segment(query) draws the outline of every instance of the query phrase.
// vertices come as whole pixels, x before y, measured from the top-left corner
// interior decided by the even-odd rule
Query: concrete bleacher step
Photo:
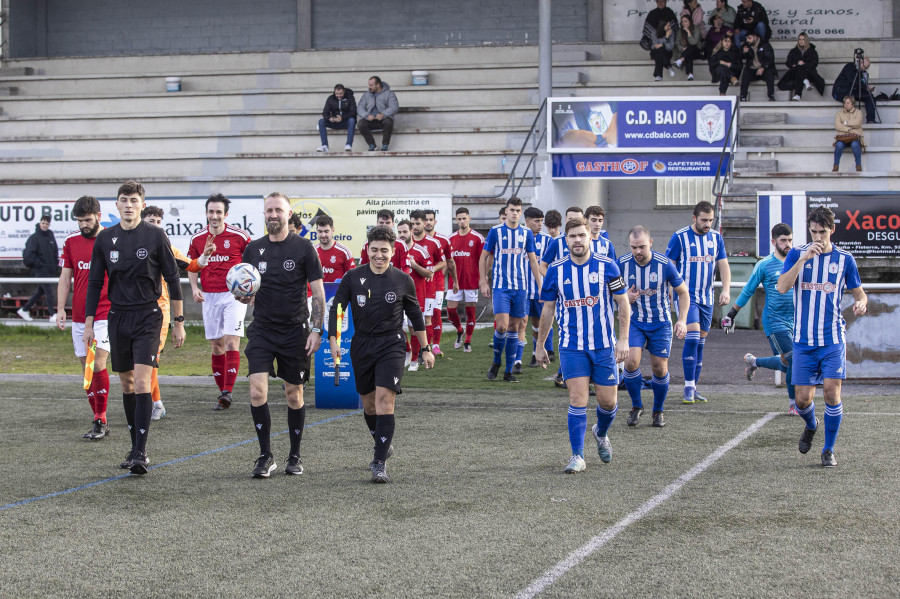
[[[734,162],[734,170],[737,172],[778,172],[778,161],[773,159],[736,159]]]
[[[750,125],[774,124],[787,123],[787,113],[783,112],[761,112],[755,111],[753,112],[742,112],[741,117],[741,126]]]
[[[740,136],[740,145],[743,147],[749,146],[756,147],[784,147],[784,136],[782,135],[755,133],[748,133],[742,128]]]
[[[17,96],[19,92],[18,87],[10,86],[5,87],[0,87],[0,96]]]
[[[813,169],[830,170],[833,164],[833,147],[823,145],[819,147],[800,148],[796,147],[786,148],[773,148],[769,151],[758,153],[767,156],[777,163],[777,169],[772,169],[768,172],[780,171],[785,172],[807,171]],[[863,170],[900,172],[900,156],[896,156],[896,150],[893,146],[889,147],[869,146],[863,154]],[[759,159],[763,156],[756,156],[754,152],[741,152],[737,155],[736,168],[742,156],[751,161],[761,163],[769,161]],[[851,166],[853,162],[852,152],[846,148],[842,162]],[[748,171],[748,167],[739,170]]]
[[[845,165],[842,172],[834,173],[829,170],[825,171],[814,171],[767,173],[750,172],[742,173],[735,173],[735,180],[742,184],[763,183],[773,183],[777,189],[791,191],[802,190],[865,191],[886,191],[900,189],[898,185],[898,172],[884,172],[866,171],[859,173],[853,172],[850,159]]]
[[[30,67],[0,67],[0,81],[14,77],[24,77],[34,75],[34,69]]]
[[[826,124],[791,124],[742,126],[740,136],[740,148],[747,150],[754,148],[773,148],[810,147],[829,148],[833,146],[835,134],[833,120]],[[864,138],[867,145],[874,147],[882,146],[887,147],[898,146],[897,142],[900,137],[900,124],[884,124],[882,125],[864,125]]]

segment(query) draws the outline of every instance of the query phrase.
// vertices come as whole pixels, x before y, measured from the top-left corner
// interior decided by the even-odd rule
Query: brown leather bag
[[[852,142],[860,140],[859,136],[855,134],[849,133],[843,133],[835,135],[835,142],[839,141],[845,144],[850,145]]]

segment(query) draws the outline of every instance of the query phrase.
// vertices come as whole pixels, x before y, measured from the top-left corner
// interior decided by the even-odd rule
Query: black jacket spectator
[[[649,12],[646,16],[642,31],[641,46],[647,50],[651,50],[651,39],[661,28],[666,22],[670,23],[673,31],[677,30],[677,18],[673,10],[665,6],[665,1],[657,2],[657,7]]]
[[[863,58],[861,66],[854,61],[846,64],[833,84],[832,97],[841,103],[846,96],[850,96],[865,103],[867,123],[876,123],[876,104],[870,89],[870,85],[868,69],[870,65],[869,58]]]
[[[770,101],[774,101],[774,86],[777,70],[775,63],[774,51],[771,45],[765,41],[757,38],[752,34],[747,34],[747,42],[741,47],[741,54],[744,64],[741,80],[741,99],[746,101],[750,82],[757,80],[765,80],[767,88],[767,94]],[[762,74],[758,73],[762,68]]]
[[[357,118],[357,107],[354,95],[353,90],[349,88],[344,88],[344,96],[339,100],[334,93],[328,97],[322,114],[326,122],[330,117],[340,116],[344,122],[351,118]]]
[[[740,79],[742,64],[741,56],[733,42],[727,42],[728,47],[727,51],[723,46],[727,44],[720,44],[709,60],[710,71],[713,77],[713,81],[719,84],[720,94],[724,94],[732,78]],[[724,62],[729,64],[727,65],[721,64]]]
[[[801,96],[804,88],[804,80],[808,80],[817,90],[820,94],[824,96],[825,80],[818,74],[817,69],[819,58],[814,44],[809,43],[803,50],[796,45],[789,53],[785,63],[788,70],[778,83],[778,88],[784,91],[793,90],[793,95]],[[797,64],[802,61],[802,65]]]
[[[31,268],[33,275],[37,277],[57,276],[59,256],[58,247],[53,231],[49,229],[45,231],[37,224],[33,235],[27,239],[23,255],[23,261],[26,267]]]
[[[767,41],[771,36],[771,29],[766,10],[763,6],[754,0],[751,0],[749,7],[745,6],[743,1],[737,8],[734,28],[739,34],[739,43],[743,43],[743,36],[747,33],[756,30],[761,23],[764,27],[764,31],[756,31]]]

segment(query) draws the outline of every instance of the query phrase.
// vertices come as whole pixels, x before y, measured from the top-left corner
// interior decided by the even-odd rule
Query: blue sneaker
[[[707,403],[708,399],[703,396],[695,389],[694,392],[694,397],[696,402],[699,403]]]
[[[682,404],[693,404],[695,401],[695,387],[685,387],[684,390],[683,400]]]
[[[608,436],[599,437],[597,431],[597,426],[596,424],[592,426],[592,433],[598,445],[598,454],[602,462],[607,463],[611,462],[612,452],[612,448]]]

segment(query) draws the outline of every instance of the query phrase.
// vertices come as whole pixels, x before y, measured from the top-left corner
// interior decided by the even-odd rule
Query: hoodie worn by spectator
[[[399,103],[395,94],[387,83],[379,80],[373,84],[374,77],[370,82],[370,89],[364,93],[358,102],[357,107],[358,129],[368,143],[370,151],[375,149],[375,143],[372,130],[383,130],[382,150],[386,151],[389,145],[393,128],[394,117],[399,110]],[[377,119],[378,114],[382,114],[382,120]],[[369,120],[369,116],[377,118]]]
[[[357,119],[357,105],[352,88],[342,88],[341,98],[337,97],[338,88],[327,98],[318,127],[321,144],[317,151],[328,152],[328,144],[326,128],[338,130],[347,130],[347,137],[345,147],[345,151],[351,151],[352,147]],[[341,118],[337,121],[330,120],[337,117]]]
[[[59,259],[58,246],[53,231],[49,229],[49,221],[42,221],[35,225],[35,233],[27,239],[23,255],[23,263],[30,268],[34,277],[54,277],[58,275]],[[43,295],[50,313],[55,312],[56,304],[56,283],[49,284],[39,284],[33,295],[17,312],[24,320],[31,320],[29,311]],[[41,227],[41,222],[47,222],[48,226],[46,230]]]

